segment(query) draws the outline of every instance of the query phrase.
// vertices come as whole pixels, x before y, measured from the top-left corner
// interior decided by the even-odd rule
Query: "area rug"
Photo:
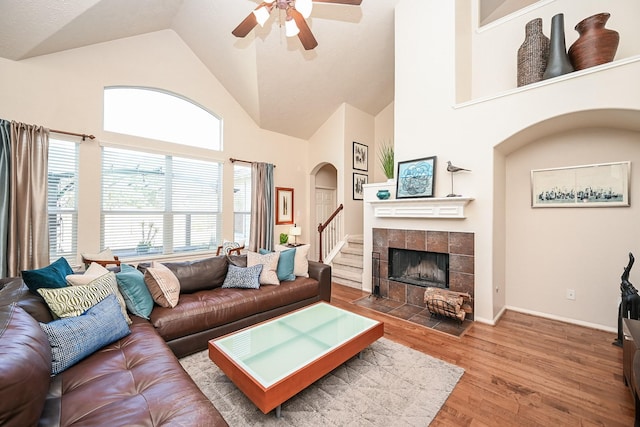
[[[463,369],[386,339],[381,338],[363,351],[362,358],[354,357],[282,405],[281,418],[277,419],[274,412],[265,415],[245,396],[208,357],[207,350],[181,359],[181,364],[219,411],[230,426],[413,426],[427,426],[434,418],[464,373]]]

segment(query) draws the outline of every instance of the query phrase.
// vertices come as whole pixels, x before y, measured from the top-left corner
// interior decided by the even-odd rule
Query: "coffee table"
[[[214,340],[209,341],[209,357],[254,404],[265,414],[275,409],[277,418],[281,416],[281,404],[298,393],[360,352],[384,335],[384,323],[320,302],[288,314],[264,322]]]

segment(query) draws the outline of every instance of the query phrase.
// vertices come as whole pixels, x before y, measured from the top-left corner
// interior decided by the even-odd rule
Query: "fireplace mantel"
[[[380,218],[444,218],[448,219],[455,218],[462,219],[466,218],[464,211],[466,205],[475,199],[467,197],[447,197],[445,198],[427,198],[405,199],[370,200],[374,212],[374,216]]]

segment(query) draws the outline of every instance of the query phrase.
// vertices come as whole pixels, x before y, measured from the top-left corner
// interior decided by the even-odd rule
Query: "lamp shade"
[[[312,0],[296,0],[295,7],[296,10],[301,13],[301,14],[305,19],[309,17],[312,11],[313,5],[313,4]]]
[[[253,12],[256,18],[256,20],[261,27],[265,24],[269,17],[270,16],[269,11],[265,6],[257,8]]]
[[[296,24],[294,20],[287,17],[286,21],[285,22],[285,33],[287,37],[293,37],[297,35],[300,31]]]
[[[289,235],[294,236],[300,236],[302,233],[302,229],[296,225],[292,226],[294,227],[290,227],[289,231]]]

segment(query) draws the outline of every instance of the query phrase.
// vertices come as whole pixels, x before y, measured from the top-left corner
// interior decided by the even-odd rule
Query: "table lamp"
[[[298,246],[297,241],[297,236],[300,236],[302,233],[301,227],[297,227],[297,226],[295,223],[294,226],[290,228],[289,233],[290,236],[294,236],[294,241],[293,246]]]

